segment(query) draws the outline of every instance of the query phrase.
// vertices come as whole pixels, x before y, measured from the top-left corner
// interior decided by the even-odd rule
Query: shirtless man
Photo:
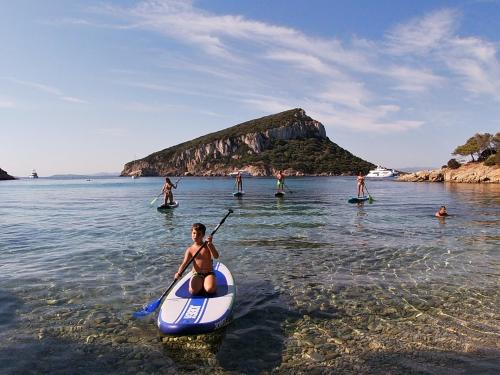
[[[208,236],[204,242],[204,238],[206,230],[205,225],[198,223],[192,224],[192,230],[191,235],[194,243],[186,249],[184,259],[175,275],[175,279],[181,278],[181,272],[204,243],[206,242],[206,244],[193,261],[192,277],[191,278],[189,288],[189,292],[193,295],[204,293],[212,294],[216,292],[216,280],[212,265],[212,260],[218,258],[219,254],[212,241],[212,236]]]

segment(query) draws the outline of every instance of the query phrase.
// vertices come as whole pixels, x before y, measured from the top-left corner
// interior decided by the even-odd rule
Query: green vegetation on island
[[[121,176],[138,175],[146,176],[177,175],[187,174],[196,175],[224,175],[237,169],[246,169],[257,175],[270,175],[279,170],[286,170],[289,174],[306,175],[353,175],[362,172],[366,174],[375,165],[356,156],[334,143],[327,137],[323,125],[305,114],[302,109],[298,108],[245,122],[168,148],[151,154],[145,158],[127,163],[122,171]]]

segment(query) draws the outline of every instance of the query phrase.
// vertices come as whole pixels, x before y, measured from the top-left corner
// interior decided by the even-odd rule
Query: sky
[[[500,0],[411,1],[401,0],[279,0],[117,1],[15,0],[0,4],[0,167],[15,176],[28,176],[34,168],[40,176],[71,173],[86,174],[121,171],[125,163],[188,140],[253,119],[294,108],[301,108],[325,126],[327,136],[334,142],[365,160],[391,168],[440,167],[452,157],[451,152],[475,133],[497,133],[500,128]]]

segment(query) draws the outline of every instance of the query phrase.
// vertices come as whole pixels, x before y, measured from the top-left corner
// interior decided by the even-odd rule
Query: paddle
[[[163,193],[163,191],[161,191],[150,203],[150,205],[153,205],[156,201]],[[181,177],[174,183],[175,187],[177,187],[177,183],[183,178]]]
[[[364,187],[368,194],[369,199],[368,200],[368,201],[370,204],[375,201],[374,199],[370,194],[367,188],[366,189],[366,184]]]
[[[204,241],[203,245],[201,246],[195,254],[184,267],[179,274],[179,278],[174,280],[158,299],[154,300],[147,304],[142,307],[142,309],[134,313],[133,312],[133,317],[138,318],[144,317],[150,314],[156,310],[160,306],[161,302],[175,284],[181,277],[184,272],[201,250],[207,245],[207,241]],[[226,219],[233,211],[232,209],[228,209],[228,212],[211,233],[210,235],[212,236],[216,233],[220,226],[224,223]]]
[[[287,189],[289,193],[293,194],[293,191],[290,190],[288,186],[289,185],[284,184],[283,184],[285,188],[286,186],[286,190]]]
[[[150,203],[150,205],[153,205],[156,201],[163,193],[164,192],[160,192]]]

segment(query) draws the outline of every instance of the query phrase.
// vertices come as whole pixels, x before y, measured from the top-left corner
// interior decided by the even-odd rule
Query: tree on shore
[[[487,158],[490,155],[498,152],[500,145],[500,133],[496,133],[495,136],[489,133],[479,134],[481,133],[476,133],[475,135],[469,138],[465,144],[456,147],[452,154],[464,157],[470,156],[473,162],[476,161],[475,156],[476,156],[478,160]]]

